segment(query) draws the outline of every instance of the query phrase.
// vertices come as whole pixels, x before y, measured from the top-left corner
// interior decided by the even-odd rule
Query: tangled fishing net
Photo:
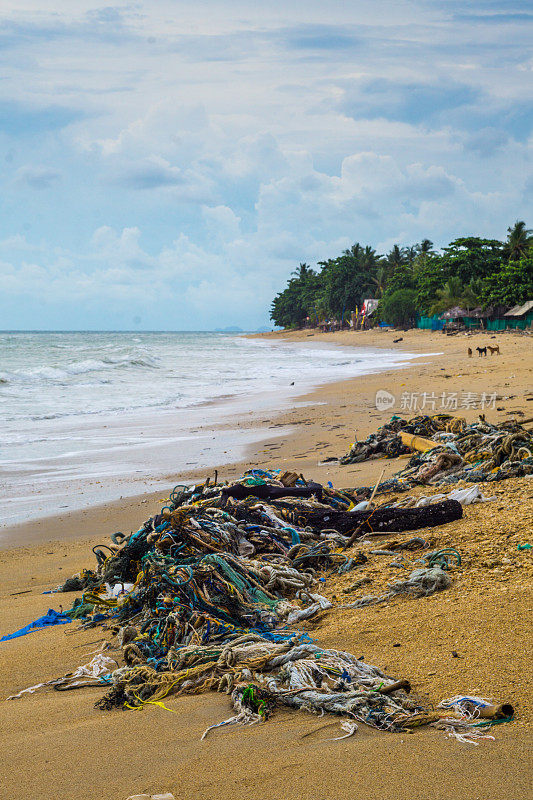
[[[383,457],[392,458],[413,452],[402,440],[401,433],[430,438],[435,443],[434,447],[426,452],[414,452],[405,468],[378,486],[378,492],[405,491],[417,485],[429,484],[440,485],[455,483],[461,480],[472,482],[497,481],[507,478],[533,474],[533,432],[514,421],[491,424],[481,415],[478,421],[468,425],[464,419],[443,414],[431,416],[418,416],[408,420],[395,416],[363,442],[355,442],[345,456],[340,459],[342,464],[358,463],[372,458]]]
[[[424,508],[353,511],[359,499],[355,494],[309,483],[296,474],[251,470],[238,483],[175,487],[166,506],[132,535],[113,534],[113,545],[95,546],[96,569],[83,571],[57,590],[81,587],[83,593],[68,613],[86,627],[102,626],[114,633],[122,655],[122,666],[101,654],[73,673],[29,689],[30,693],[44,686],[65,689],[86,685],[106,686],[107,692],[95,703],[99,709],[140,708],[148,704],[162,705],[166,696],[216,691],[230,694],[234,713],[226,720],[208,728],[204,735],[220,725],[262,723],[279,707],[289,707],[317,714],[330,713],[345,717],[349,736],[359,721],[382,730],[404,730],[423,723],[428,714],[411,696],[408,680],[396,681],[376,667],[344,651],[320,647],[293,626],[303,619],[315,618],[332,607],[332,603],[314,590],[324,571],[341,572],[367,560],[363,554],[348,556],[342,549],[355,533],[376,527],[381,530],[402,530],[446,522],[461,515],[461,504],[450,500]],[[424,565],[406,580],[388,588],[390,596],[403,593],[421,597],[448,586],[446,552],[426,555]]]

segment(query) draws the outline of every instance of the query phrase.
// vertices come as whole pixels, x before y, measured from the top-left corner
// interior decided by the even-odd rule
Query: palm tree
[[[390,252],[387,254],[386,259],[389,266],[393,269],[404,264],[406,260],[404,250],[398,246],[400,245],[395,244]]]
[[[368,245],[364,247],[363,256],[363,260],[366,267],[373,267],[376,263],[376,261],[380,258],[377,254],[375,249]]]
[[[517,220],[513,226],[508,228],[508,235],[505,247],[505,252],[508,256],[509,261],[517,260],[526,255],[533,242],[532,230],[526,228],[525,222]]]
[[[371,277],[372,282],[375,286],[375,296],[380,299],[383,295],[386,287],[387,274],[386,266],[380,266],[377,271],[375,277]]]
[[[304,280],[311,275],[314,274],[314,270],[305,263],[300,263],[298,269],[294,270],[291,274],[296,278],[303,281]]]
[[[442,289],[437,290],[438,299],[432,309],[432,313],[441,313],[455,306],[459,306],[465,301],[465,289],[459,277],[453,276],[443,285]]]
[[[466,309],[472,309],[480,305],[483,288],[483,281],[478,278],[473,278],[466,287],[464,287],[462,303]]]
[[[412,267],[418,254],[418,248],[415,244],[415,246],[409,246],[405,248],[405,255],[408,265]]]
[[[432,251],[433,246],[433,242],[427,238],[422,240],[422,241],[418,247],[421,254],[427,254]]]
[[[357,260],[361,257],[362,248],[359,242],[355,242],[350,248],[343,250],[343,256]]]

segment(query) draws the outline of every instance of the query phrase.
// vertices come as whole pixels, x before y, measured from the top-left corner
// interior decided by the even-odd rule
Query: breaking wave
[[[28,370],[20,369],[9,372],[0,372],[0,384],[21,383],[52,383],[56,384],[67,382],[76,377],[115,370],[124,370],[132,368],[158,369],[157,359],[147,354],[142,355],[124,356],[105,356],[99,359],[86,359],[59,366],[45,365]]]

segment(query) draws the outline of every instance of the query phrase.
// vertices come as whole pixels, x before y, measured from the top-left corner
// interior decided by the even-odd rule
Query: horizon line
[[[154,333],[247,333],[259,331],[261,329],[246,329],[236,328],[232,329],[228,328],[226,329],[156,329],[144,330],[122,329],[0,329],[0,334],[17,333],[116,333],[133,333],[137,334]],[[262,326],[263,329],[268,326]]]

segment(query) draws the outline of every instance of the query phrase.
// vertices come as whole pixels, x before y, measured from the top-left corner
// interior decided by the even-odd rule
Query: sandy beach
[[[175,715],[155,706],[134,712],[100,712],[93,707],[102,690],[91,688],[59,694],[52,692],[0,703],[2,783],[6,798],[62,797],[74,800],[120,800],[138,792],[170,791],[180,798],[305,798],[311,800],[452,797],[481,800],[529,798],[533,722],[530,619],[533,578],[531,551],[518,551],[518,544],[533,543],[533,480],[513,479],[490,485],[495,501],[466,508],[463,519],[430,532],[436,546],[453,545],[465,556],[449,590],[425,599],[399,599],[373,608],[335,610],[307,629],[320,644],[348,650],[398,677],[408,677],[418,694],[430,704],[457,692],[493,696],[516,706],[517,721],[495,728],[494,739],[474,747],[446,739],[441,732],[427,730],[411,735],[379,733],[361,728],[355,737],[341,742],[328,741],[340,727],[322,728],[324,721],[301,713],[278,712],[266,725],[229,730],[199,742],[205,726],[227,715],[228,697],[215,694],[167,699]],[[362,333],[295,332],[262,336],[293,341],[323,341],[340,346],[393,348],[421,355],[407,367],[327,384],[297,398],[293,407],[280,413],[251,412],[223,424],[244,430],[261,427],[265,438],[239,461],[218,464],[219,478],[233,478],[252,466],[289,468],[317,481],[347,487],[374,485],[383,468],[387,478],[403,466],[397,458],[344,466],[323,460],[344,455],[356,436],[361,440],[395,414],[437,413],[444,410],[472,420],[484,412],[489,420],[533,419],[533,347],[531,337],[505,333],[493,339],[487,334],[449,336],[425,331],[370,331]],[[67,609],[77,594],[41,595],[92,562],[91,548],[119,529],[127,534],[160,509],[166,493],[159,491],[3,529],[0,544],[0,633],[14,630],[61,603]],[[3,697],[66,672],[87,661],[103,638],[99,629],[79,632],[73,623],[0,644],[0,681]],[[387,565],[373,561],[362,572],[375,591],[392,577]],[[328,578],[323,593],[332,598],[342,595],[354,577]],[[205,470],[168,475],[168,485],[205,478]],[[501,355],[478,357],[475,347],[499,343]],[[393,396],[389,409],[376,409],[376,394],[381,389]],[[210,425],[207,408],[204,429]]]

